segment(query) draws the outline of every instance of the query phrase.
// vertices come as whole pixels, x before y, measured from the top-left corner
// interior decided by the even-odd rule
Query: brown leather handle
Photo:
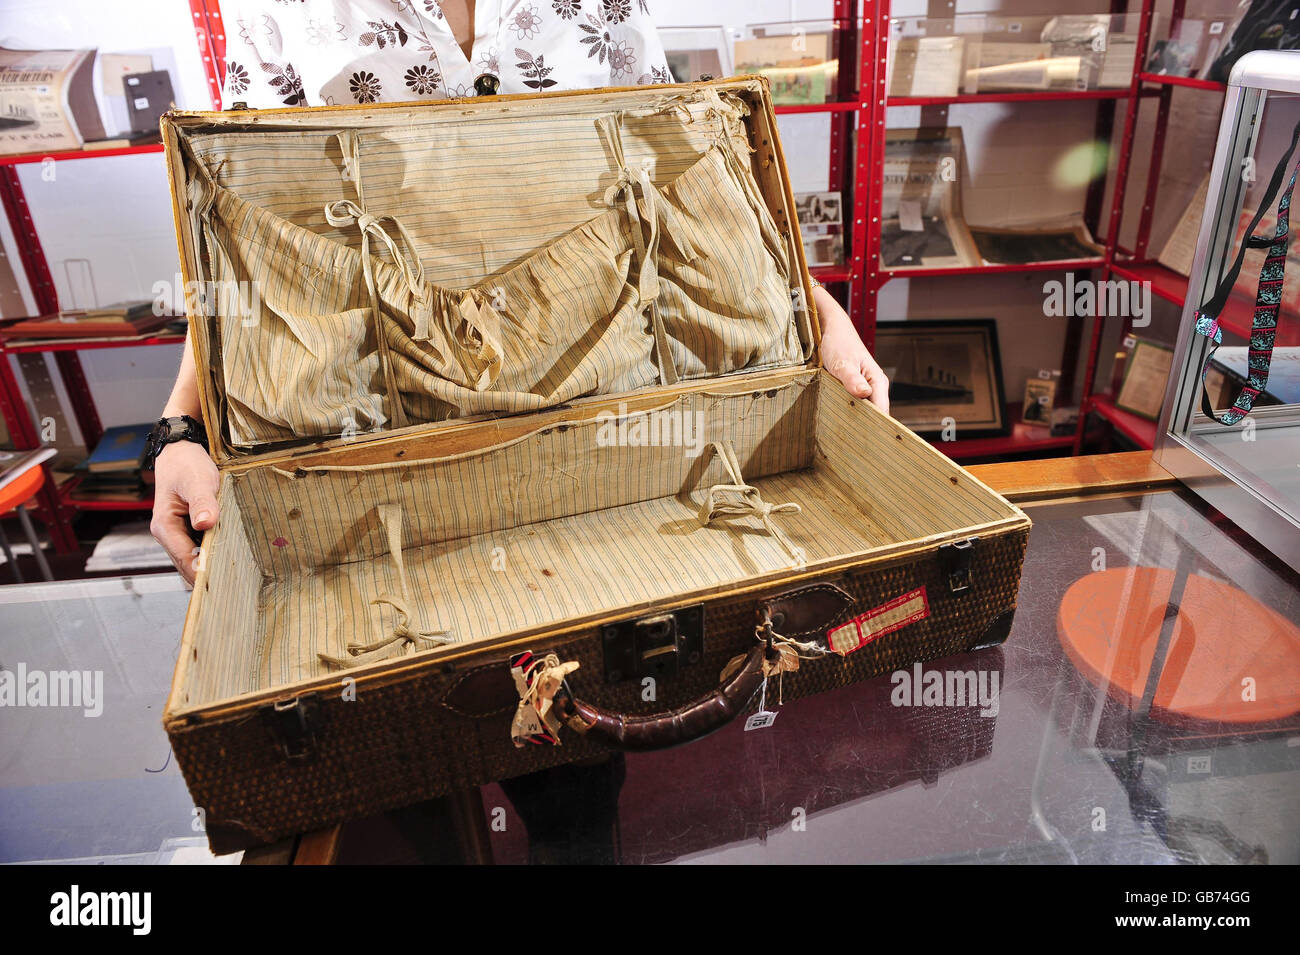
[[[761,686],[766,647],[758,643],[750,652],[739,670],[712,692],[686,705],[664,713],[633,717],[607,711],[569,696],[557,699],[570,727],[618,749],[636,751],[663,749],[692,741],[720,729],[738,715]]]

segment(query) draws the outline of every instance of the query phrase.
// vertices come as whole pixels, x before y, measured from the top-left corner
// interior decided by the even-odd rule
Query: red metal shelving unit
[[[16,450],[34,449],[42,442],[8,358],[12,354],[46,352],[55,354],[55,362],[85,443],[92,448],[103,431],[78,354],[85,350],[183,343],[185,336],[161,334],[129,339],[66,340],[0,343],[0,411]],[[0,196],[39,315],[59,311],[58,297],[44,252],[21,185],[17,167],[25,164],[159,153],[163,148],[160,142],[100,150],[64,150],[48,153],[0,156]],[[45,466],[46,479],[37,499],[36,516],[44,523],[56,553],[73,553],[79,548],[69,520],[79,510],[150,510],[152,503],[144,501],[94,501],[75,498],[76,478],[58,486],[49,467]],[[224,63],[225,35],[217,0],[189,0],[197,43],[204,67],[213,108],[219,108]]]
[[[90,149],[64,150],[46,153],[34,153],[16,154],[0,156],[0,166],[12,166],[50,161],[60,161],[152,153],[160,153],[164,149],[160,142],[102,149]]]
[[[1110,424],[1114,429],[1139,446],[1148,449],[1153,448],[1157,426],[1155,422],[1115,406],[1112,395],[1104,393],[1094,393],[1086,399],[1080,413],[1081,420],[1085,418],[1088,412],[1096,413]]]
[[[1138,45],[1138,69],[1133,78],[1111,208],[1106,259],[1102,277],[1151,283],[1152,294],[1166,301],[1183,307],[1188,293],[1189,279],[1151,260],[1148,247],[1173,92],[1177,88],[1222,94],[1227,86],[1221,82],[1149,73],[1141,70],[1142,58],[1150,47],[1152,19],[1156,0],[1142,0]],[[1090,412],[1143,449],[1153,449],[1157,424],[1117,408],[1107,390],[1094,391],[1105,315],[1093,319],[1077,429],[1072,452],[1078,454],[1082,449]],[[1118,234],[1122,223],[1136,128],[1142,99],[1149,97],[1157,99],[1152,150],[1148,158],[1146,188],[1134,249],[1119,247]],[[1220,320],[1225,329],[1248,338],[1254,304],[1234,295]],[[1278,344],[1300,344],[1300,329],[1279,330]],[[1172,0],[1171,31],[1183,17],[1186,0]],[[1124,317],[1122,331],[1125,336],[1131,328],[1131,319]]]
[[[863,63],[870,63],[870,94],[864,92],[860,132],[866,148],[859,149],[858,200],[855,207],[853,318],[868,346],[873,345],[879,292],[886,283],[895,278],[937,280],[945,277],[1092,270],[1104,269],[1116,253],[1112,238],[1101,256],[1077,260],[952,268],[887,269],[880,265],[881,189],[888,109],[905,106],[939,108],[956,105],[992,103],[1091,102],[1097,106],[1096,139],[1109,139],[1116,105],[1124,101],[1133,115],[1139,99],[1161,95],[1159,90],[1144,88],[1138,79],[1144,60],[1153,0],[1142,0],[1145,32],[1139,41],[1128,88],[1041,92],[1007,92],[936,97],[889,96],[887,88],[887,69],[891,11],[890,0],[868,0],[864,20]],[[994,439],[975,438],[935,444],[952,458],[958,459],[1065,450],[1075,445],[1075,437],[1048,437],[1040,430],[1020,424],[1015,414],[1008,436]],[[1082,333],[1081,319],[1069,319],[1062,345],[1063,390],[1068,394],[1073,389],[1072,372]],[[1095,183],[1089,190],[1088,205],[1094,234],[1099,234],[1100,206],[1103,183]],[[1111,0],[1110,14],[1128,13],[1128,0]],[[1121,162],[1126,163],[1133,147],[1131,134],[1126,141]],[[936,125],[932,117],[923,116],[923,124]],[[864,68],[863,85],[867,88],[869,76]]]
[[[1068,449],[1073,443],[1073,435],[1051,435],[1045,427],[1024,424],[1021,419],[1021,405],[1012,403],[1005,406],[1005,413],[1011,425],[1010,434],[1001,437],[969,438],[946,442],[939,440],[930,440],[931,444],[955,460],[967,460],[1058,451]]]

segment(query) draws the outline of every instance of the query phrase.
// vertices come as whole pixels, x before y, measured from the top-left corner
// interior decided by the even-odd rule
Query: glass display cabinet
[[[1300,570],[1300,244],[1279,232],[1279,206],[1286,210],[1300,152],[1300,51],[1257,51],[1240,58],[1228,83],[1209,187],[1155,448],[1155,460],[1290,566]]]

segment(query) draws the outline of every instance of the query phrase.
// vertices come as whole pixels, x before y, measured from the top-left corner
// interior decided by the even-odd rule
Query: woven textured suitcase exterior
[[[656,702],[644,702],[639,680],[606,683],[600,624],[554,637],[481,647],[457,654],[431,654],[399,669],[339,682],[294,696],[233,705],[225,710],[175,719],[167,726],[178,761],[197,806],[204,810],[212,849],[221,854],[418,802],[450,792],[597,755],[605,746],[565,729],[560,746],[514,747],[509,729],[518,698],[506,662],[517,651],[551,652],[582,665],[572,678],[575,693],[606,709],[637,715],[671,709],[715,690],[726,662],[752,648],[763,600],[797,586],[829,582],[853,599],[825,624],[829,629],[924,586],[930,615],[877,638],[844,657],[834,654],[803,662],[798,672],[783,675],[784,704],[796,706],[799,698],[1003,640],[1010,630],[1028,533],[1027,525],[975,540],[969,553],[969,588],[953,591],[950,563],[938,548],[867,562],[837,574],[818,576],[738,596],[733,592],[705,602],[703,658],[660,686]]]

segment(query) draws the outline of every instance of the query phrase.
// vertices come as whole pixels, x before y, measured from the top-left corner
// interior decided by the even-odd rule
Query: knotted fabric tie
[[[368,643],[348,643],[345,647],[347,656],[338,657],[318,652],[318,657],[323,663],[338,668],[355,668],[405,652],[415,652],[454,642],[446,630],[413,630],[410,624],[411,616],[408,606],[411,599],[402,555],[401,534],[401,508],[395,505],[381,505],[376,512],[384,526],[402,592],[400,595],[384,594],[370,601],[370,605],[388,604],[397,611],[397,620],[387,635]]]
[[[337,134],[345,177],[354,184],[357,200],[341,199],[325,204],[324,211],[326,221],[334,228],[344,228],[355,224],[360,231],[362,242],[360,251],[364,280],[370,297],[379,358],[394,425],[399,428],[407,426],[408,422],[397,386],[389,345],[383,327],[381,306],[370,251],[371,238],[377,239],[389,253],[393,262],[399,269],[412,298],[422,305],[428,304],[430,292],[424,281],[423,268],[410,235],[400,221],[392,216],[376,216],[366,212],[360,156],[360,136],[352,130]],[[428,309],[415,309],[415,338],[424,339],[428,338]],[[405,252],[382,225],[385,220],[394,226],[405,248]]]
[[[454,642],[445,630],[411,630],[410,625],[410,615],[404,598],[390,594],[384,594],[370,601],[370,605],[388,604],[396,610],[398,618],[389,635],[368,643],[348,643],[345,648],[348,654],[340,658],[322,653],[318,654],[321,661],[336,668],[355,668],[397,655],[410,646],[417,652]]]
[[[554,652],[539,658],[527,650],[511,658],[511,671],[520,699],[512,724],[511,735],[516,748],[540,744],[560,745],[559,731],[560,721],[553,700],[568,675],[579,668],[579,661],[570,661],[561,663]]]
[[[700,518],[703,524],[708,525],[718,518],[728,516],[754,516],[760,519],[770,535],[777,540],[797,564],[806,564],[806,552],[792,541],[773,519],[775,513],[800,513],[800,504],[790,502],[774,505],[762,500],[758,489],[744,482],[735,452],[728,442],[713,442],[708,446],[714,450],[731,480],[731,484],[717,484],[709,487],[700,510]]]
[[[677,384],[678,377],[672,360],[667,333],[655,303],[659,293],[658,260],[661,236],[667,234],[684,260],[693,261],[698,255],[671,204],[660,195],[644,165],[630,167],[624,153],[622,135],[623,114],[619,112],[601,117],[595,122],[609,147],[618,172],[617,180],[604,192],[604,203],[613,209],[622,203],[628,217],[636,257],[638,309],[649,308],[662,384]],[[641,211],[638,199],[645,205],[645,216]]]

